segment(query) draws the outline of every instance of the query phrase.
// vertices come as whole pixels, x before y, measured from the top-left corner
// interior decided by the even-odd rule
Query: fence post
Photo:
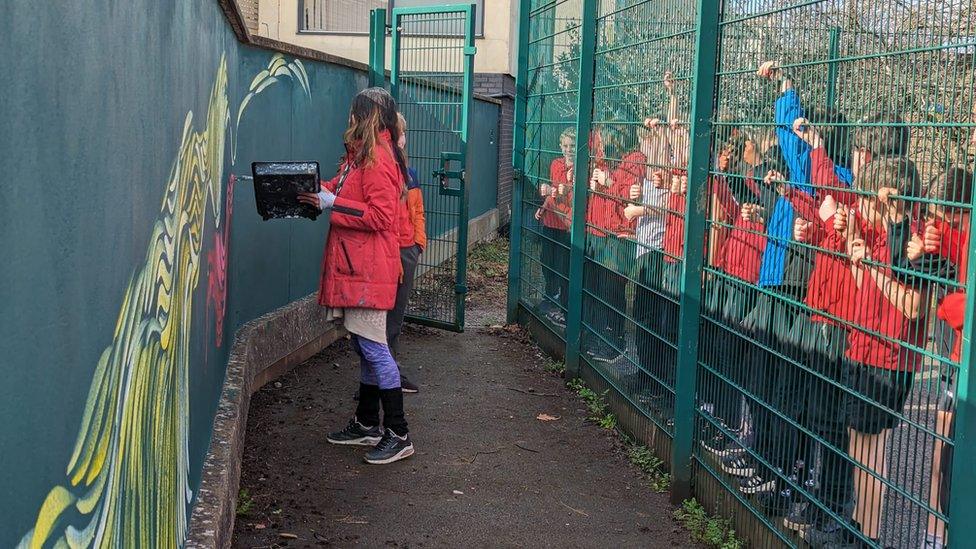
[[[369,73],[369,87],[385,87],[385,60],[386,26],[386,9],[375,9],[370,11],[370,28],[369,61],[370,68]]]
[[[976,388],[972,366],[976,360],[976,346],[973,341],[974,324],[976,312],[976,277],[969,275],[966,281],[965,292],[966,296],[964,328],[961,335],[962,343],[960,358],[960,367],[957,373],[955,401],[955,411],[953,421],[954,430],[949,509],[942,512],[947,512],[949,537],[961,546],[966,544],[958,539],[965,534],[966,528],[976,520],[976,502],[973,497],[976,486]],[[968,265],[976,265],[976,246],[969,245],[968,254]],[[970,223],[969,243],[976,242],[976,224]],[[951,531],[953,525],[957,525],[954,535]]]
[[[829,39],[827,85],[826,92],[826,105],[828,108],[836,106],[836,86],[837,82],[839,65],[836,60],[841,56],[839,52],[841,31],[840,27],[831,27],[830,32]]]
[[[699,331],[707,205],[696,198],[707,192],[711,152],[711,122],[715,106],[716,61],[720,40],[719,32],[720,0],[698,0],[695,64],[690,123],[690,152],[684,233],[685,251],[684,268],[681,287],[676,369],[674,439],[672,449],[672,502],[678,503],[691,496],[692,453],[696,413],[696,393]]]
[[[507,323],[517,322],[517,308],[521,292],[521,262],[523,193],[525,161],[526,106],[528,90],[528,67],[530,12],[529,6],[519,1],[516,89],[514,104],[513,164],[512,205],[509,233],[510,254],[509,258],[507,308]]]
[[[586,235],[586,211],[590,176],[589,171],[589,145],[592,123],[592,113],[596,35],[597,0],[582,0],[580,63],[577,105],[576,145],[574,168],[572,217],[568,291],[569,295],[566,333],[566,348],[565,359],[568,378],[577,378],[580,370],[580,338],[582,330],[582,308],[584,253],[584,246]]]

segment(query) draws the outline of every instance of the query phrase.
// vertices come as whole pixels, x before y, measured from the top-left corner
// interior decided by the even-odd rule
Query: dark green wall
[[[316,290],[326,220],[261,221],[254,209],[252,187],[245,181],[237,181],[229,225],[226,191],[231,174],[247,174],[252,160],[317,159],[328,176],[338,160],[349,98],[366,84],[365,73],[337,65],[305,61],[310,98],[294,76],[282,76],[251,99],[237,126],[238,109],[255,76],[268,67],[274,53],[240,45],[216,2],[130,0],[41,6],[26,2],[8,2],[0,19],[0,120],[0,161],[4,167],[0,183],[0,365],[0,454],[4,468],[0,481],[0,547],[14,547],[41,517],[56,523],[48,541],[57,540],[68,525],[81,529],[108,516],[109,505],[127,509],[139,518],[142,534],[158,541],[182,531],[179,517],[165,518],[170,511],[185,516],[189,508],[177,493],[159,499],[154,479],[167,477],[152,456],[169,440],[185,442],[189,490],[197,488],[233,333],[245,322]],[[216,166],[214,150],[182,148],[184,123],[192,111],[191,132],[203,133],[222,59],[226,62],[227,118],[210,122],[209,144],[224,131],[223,163]],[[213,166],[188,186],[205,194],[180,196],[177,204],[204,204],[195,214],[202,224],[194,235],[188,214],[167,213],[168,184],[193,162]],[[492,208],[495,200],[495,163],[476,154],[479,186],[472,194],[472,215]],[[127,442],[127,447],[93,445],[109,458],[104,467],[71,463],[76,441],[97,442],[102,434]],[[121,432],[118,425],[173,427],[189,413],[186,435]],[[497,105],[478,102],[474,123],[497,128]],[[135,463],[146,478],[127,477],[124,487],[111,484],[123,474],[106,475],[114,459],[119,471]],[[189,290],[167,302],[164,313],[155,297],[173,284]],[[100,507],[84,510],[70,498],[96,493]],[[166,253],[169,242],[181,242],[171,263],[162,263],[148,251]],[[102,430],[85,434],[85,419],[102,418]],[[490,150],[487,130],[479,130],[472,141]],[[219,257],[228,225],[226,262]],[[155,520],[173,532],[152,532]],[[124,530],[124,524],[107,521],[106,528]],[[124,406],[115,406],[116,395],[126,395]],[[216,191],[213,202],[205,196],[208,186]],[[177,447],[160,453],[183,456]],[[167,329],[153,331],[162,317]],[[160,273],[176,273],[173,283]],[[131,545],[145,540],[124,537]],[[193,239],[202,243],[194,254]]]

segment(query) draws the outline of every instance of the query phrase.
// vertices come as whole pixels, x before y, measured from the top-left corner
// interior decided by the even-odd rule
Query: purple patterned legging
[[[352,335],[352,345],[361,359],[361,383],[368,385],[377,385],[381,390],[401,388],[399,369],[396,362],[391,355],[389,347],[384,343],[379,343],[357,335]]]

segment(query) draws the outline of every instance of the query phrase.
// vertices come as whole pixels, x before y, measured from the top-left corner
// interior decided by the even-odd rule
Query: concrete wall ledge
[[[290,370],[347,334],[339,322],[324,320],[324,309],[317,304],[317,294],[313,294],[245,324],[236,335],[229,359],[224,383],[214,422],[210,445],[204,462],[201,481],[190,520],[186,548],[225,548],[231,545],[250,397],[265,384]]]

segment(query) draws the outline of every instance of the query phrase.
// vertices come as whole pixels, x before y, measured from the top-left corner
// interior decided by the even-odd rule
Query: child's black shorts
[[[914,373],[883,369],[857,363],[846,361],[849,387],[857,395],[849,395],[847,405],[848,425],[855,430],[867,434],[880,434],[883,430],[897,427],[900,423],[904,405],[913,383]]]

